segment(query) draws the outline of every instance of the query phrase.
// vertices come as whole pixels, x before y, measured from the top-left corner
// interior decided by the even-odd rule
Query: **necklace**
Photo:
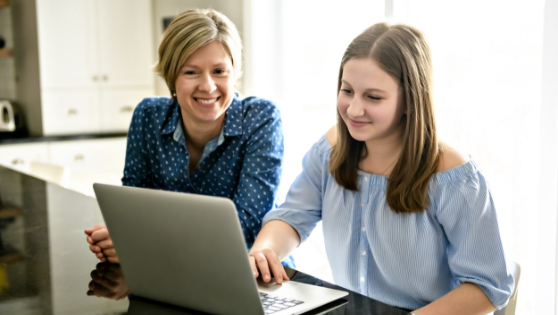
[[[375,168],[371,168],[365,167],[373,163],[366,163],[366,161],[365,160],[361,161],[360,168],[363,171],[367,173],[379,175],[384,176],[388,176],[391,174],[386,174],[386,173],[390,168],[394,166],[399,157],[400,156],[398,156],[390,162],[390,163],[383,171],[379,172],[376,171]]]
[[[398,157],[394,159],[379,175],[385,176],[389,176],[391,174],[386,174],[386,173],[388,170],[389,169],[394,166],[394,165],[398,159]]]

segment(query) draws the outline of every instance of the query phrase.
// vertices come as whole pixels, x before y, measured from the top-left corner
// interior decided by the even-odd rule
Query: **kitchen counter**
[[[105,138],[124,137],[128,136],[126,132],[112,133],[102,133],[80,134],[69,135],[51,136],[25,136],[11,137],[9,133],[4,132],[0,132],[0,145],[9,144],[18,144],[29,143],[46,142],[61,141],[80,140],[101,139]]]
[[[78,191],[66,188],[47,179],[42,179],[8,168],[0,167],[0,314],[125,314],[202,314],[173,306],[130,296],[118,264],[100,264],[88,248],[83,230],[97,224],[102,224],[103,220],[95,198]],[[379,302],[351,291],[347,298],[327,305],[319,310],[319,314],[352,314],[404,315],[409,312]],[[338,288],[334,285],[298,271],[290,269],[291,280],[327,287]]]

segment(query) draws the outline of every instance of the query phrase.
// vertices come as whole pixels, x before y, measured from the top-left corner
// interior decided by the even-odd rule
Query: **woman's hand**
[[[281,259],[288,257],[289,253],[300,244],[300,238],[295,229],[285,222],[277,220],[273,220],[266,223],[262,228],[256,239],[252,248],[249,253],[249,259],[254,277],[256,278],[261,275],[263,282],[269,282],[273,276],[277,284],[290,280],[285,271],[281,263]]]
[[[120,263],[118,258],[108,231],[105,225],[96,225],[90,229],[85,230],[85,234],[87,235],[86,239],[89,244],[90,249],[96,256],[101,262]]]
[[[266,248],[257,250],[253,248],[249,253],[249,259],[252,269],[254,277],[257,278],[260,274],[264,282],[269,282],[271,279],[271,273],[277,284],[280,284],[284,281],[288,281],[290,280],[287,275],[280,260],[273,250]]]

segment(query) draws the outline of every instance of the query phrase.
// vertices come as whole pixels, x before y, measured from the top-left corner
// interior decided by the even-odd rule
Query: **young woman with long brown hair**
[[[318,221],[322,220],[325,244],[334,279],[337,284],[391,305],[411,310],[416,314],[486,314],[506,305],[513,288],[514,280],[507,268],[500,237],[495,209],[487,183],[475,162],[437,139],[432,96],[432,68],[429,47],[421,32],[411,26],[380,23],[367,29],[348,46],[341,63],[338,81],[338,123],[312,147],[303,159],[303,170],[293,184],[283,205],[265,215],[264,225],[249,254],[255,276],[261,275],[266,282],[273,275],[278,283],[288,279],[279,261],[307,238]]]

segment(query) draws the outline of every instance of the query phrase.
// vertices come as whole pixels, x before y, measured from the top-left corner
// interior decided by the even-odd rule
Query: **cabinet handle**
[[[17,158],[13,160],[12,160],[11,164],[14,165],[21,165],[25,164],[23,159]]]
[[[92,77],[93,81],[98,81],[98,76],[97,75],[93,75]]]
[[[102,76],[102,78],[104,81],[108,81],[108,74],[107,76],[106,74]]]
[[[132,107],[134,106],[128,105],[124,105],[126,106],[122,106],[120,109],[121,112],[132,112],[134,108]]]
[[[77,154],[76,156],[75,154],[74,161],[83,161],[84,159],[84,155],[82,154]]]
[[[70,115],[77,115],[78,112],[77,109],[72,108],[70,109],[69,109],[67,114]]]

